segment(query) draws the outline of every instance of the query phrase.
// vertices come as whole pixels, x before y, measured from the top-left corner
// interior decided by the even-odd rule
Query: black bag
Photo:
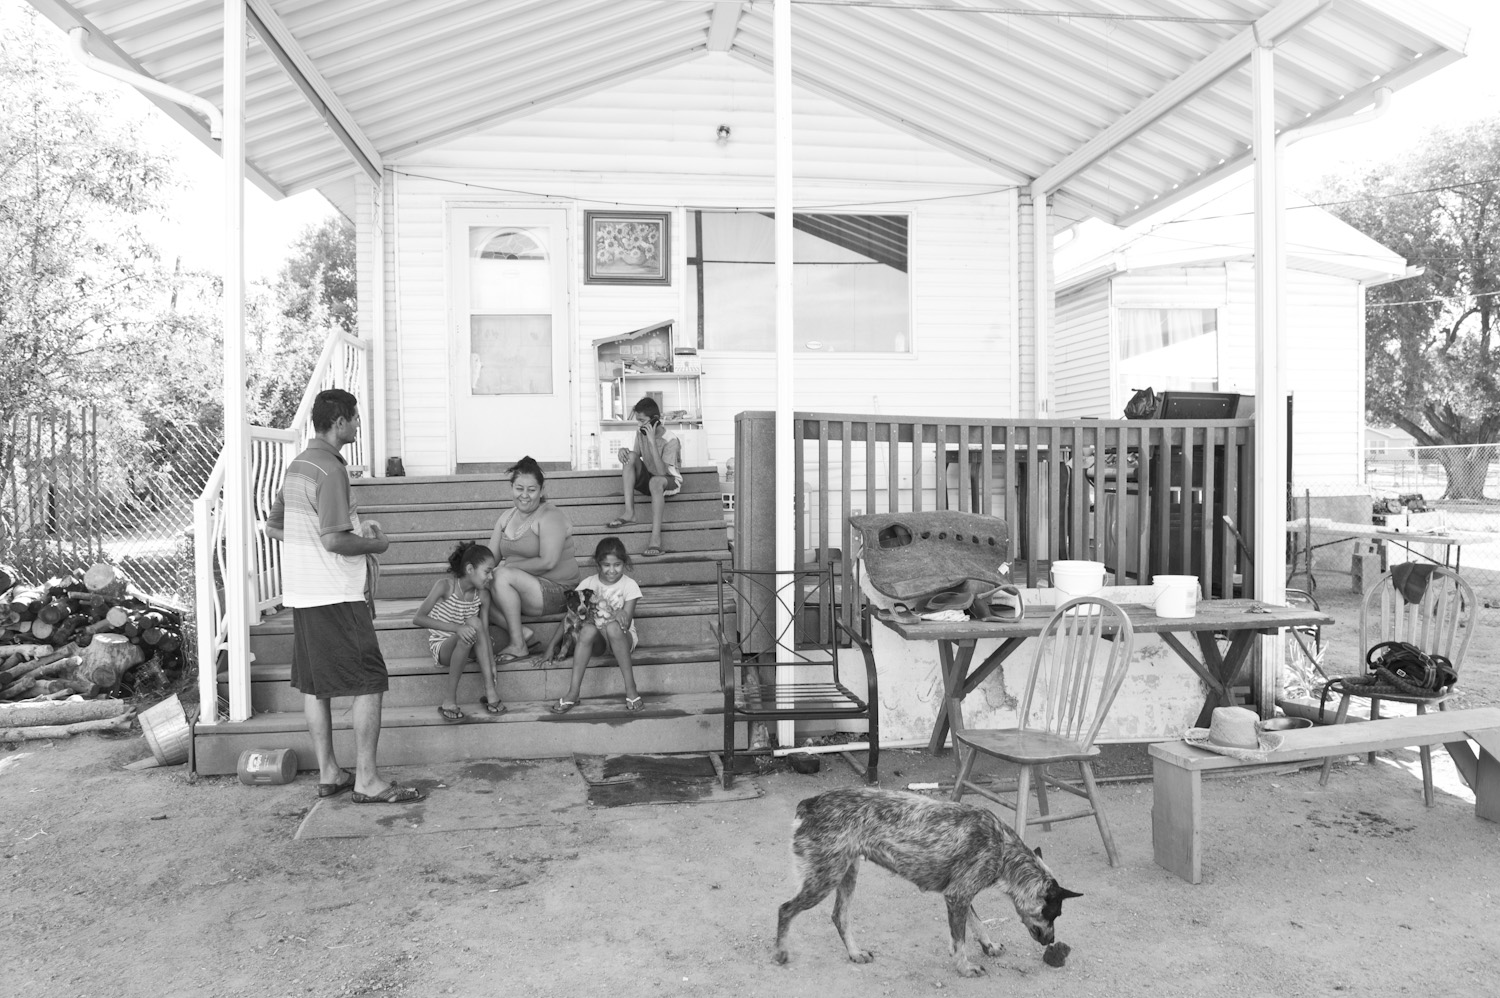
[[[1389,674],[1382,677],[1388,679],[1398,686],[1408,686],[1417,691],[1440,693],[1455,684],[1458,677],[1449,660],[1442,655],[1429,655],[1410,643],[1389,641],[1374,645],[1367,653],[1366,660],[1371,672],[1379,676],[1382,672]]]
[[[1132,397],[1126,404],[1124,410],[1124,418],[1132,420],[1152,419],[1157,418],[1162,407],[1162,398],[1156,394],[1152,388],[1135,390]]]

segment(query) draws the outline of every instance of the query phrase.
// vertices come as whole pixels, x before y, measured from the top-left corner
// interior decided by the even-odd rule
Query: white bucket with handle
[[[1185,575],[1156,575],[1153,580],[1157,591],[1155,602],[1155,613],[1158,618],[1190,618],[1195,616],[1200,593],[1198,576]]]
[[[1071,560],[1054,561],[1051,567],[1054,586],[1058,591],[1058,600],[1059,604],[1071,598],[1096,594],[1103,588],[1105,569],[1104,563],[1094,561]]]

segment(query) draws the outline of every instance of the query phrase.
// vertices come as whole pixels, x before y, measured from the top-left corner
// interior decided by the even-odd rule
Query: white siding
[[[1291,269],[1288,274],[1287,326],[1283,350],[1286,384],[1294,396],[1293,487],[1311,489],[1314,495],[1345,494],[1361,482],[1362,384],[1364,368],[1360,285],[1348,279]],[[1253,262],[1233,262],[1223,266],[1167,269],[1124,274],[1076,289],[1058,301],[1057,381],[1060,415],[1116,415],[1109,409],[1109,379],[1099,374],[1094,356],[1082,346],[1109,324],[1110,305],[1094,289],[1108,283],[1113,308],[1134,307],[1220,308],[1219,368],[1221,390],[1254,395],[1256,382],[1256,346]]]
[[[403,459],[410,475],[452,471],[448,387],[448,293],[446,215],[452,207],[474,205],[534,206],[542,197],[569,210],[573,374],[578,387],[577,464],[599,419],[593,341],[685,314],[684,207],[765,209],[771,199],[771,84],[759,70],[745,65],[731,79],[704,86],[689,64],[429,150],[387,162],[398,175],[391,209],[396,271],[392,277],[391,354],[400,358],[390,400],[402,402]],[[910,213],[913,353],[904,355],[798,355],[794,405],[803,410],[995,417],[1014,414],[1011,290],[1011,192],[982,169],[819,98],[800,95],[796,101],[798,206]],[[583,284],[581,225],[586,209],[621,207],[672,209],[673,283],[667,288]],[[703,355],[707,458],[720,464],[732,455],[734,413],[775,407],[774,361],[769,355],[708,352]],[[722,148],[713,141],[718,124],[730,124],[732,140]]]
[[[1107,418],[1113,416],[1111,398],[1112,347],[1110,341],[1109,280],[1101,279],[1059,295],[1056,304],[1056,334],[1053,342],[1054,362],[1053,382],[1055,387],[1054,414],[1059,418],[1096,417]]]

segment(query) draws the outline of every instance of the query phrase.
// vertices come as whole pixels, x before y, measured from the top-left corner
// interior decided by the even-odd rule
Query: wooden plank
[[[980,425],[980,481],[978,491],[979,501],[975,510],[985,515],[990,515],[992,506],[991,490],[993,479],[993,428],[989,423]],[[1012,532],[1012,550],[1013,548],[1013,529]]]
[[[825,419],[818,422],[817,454],[818,458],[818,491],[817,495],[818,557],[814,559],[819,566],[827,564],[830,554],[829,530],[830,522],[830,492],[829,488],[830,474],[828,457],[829,451],[829,421]]]
[[[944,511],[949,508],[947,488],[947,425],[939,421],[934,427],[935,432],[934,463],[935,474],[934,491],[934,510]]]
[[[1155,863],[1194,885],[1201,881],[1201,846],[1200,835],[1202,801],[1200,773],[1173,765],[1159,758],[1153,760],[1152,836]]]
[[[1284,732],[1282,748],[1268,754],[1262,763],[1249,763],[1194,747],[1179,741],[1153,743],[1148,748],[1149,755],[1178,767],[1195,770],[1222,769],[1261,765],[1273,765],[1321,758],[1331,755],[1350,754],[1452,742],[1457,734],[1490,742],[1500,737],[1500,708],[1469,708],[1411,716],[1387,717],[1355,724],[1326,725]]]

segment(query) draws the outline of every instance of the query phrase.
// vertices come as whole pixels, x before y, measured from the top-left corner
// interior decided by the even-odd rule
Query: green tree
[[[59,53],[56,32],[29,9],[23,13],[8,9],[0,20],[0,351],[6,374],[0,381],[0,425],[13,416],[71,407],[109,392],[111,364],[99,362],[150,324],[159,271],[154,249],[143,237],[136,222],[159,207],[170,177],[165,159],[142,145],[126,126],[114,94],[84,91]]]
[[[307,324],[317,322],[319,310],[346,332],[354,333],[357,325],[356,255],[354,226],[340,214],[305,228],[280,272],[279,284],[286,301],[282,312],[290,319]]]
[[[1490,444],[1500,440],[1500,382],[1497,378],[1494,338],[1500,299],[1500,116],[1458,130],[1436,130],[1413,155],[1337,185],[1329,192],[1330,211],[1423,269],[1420,276],[1371,289],[1367,295],[1366,371],[1368,415],[1403,428],[1422,445]],[[1492,447],[1436,451],[1449,476],[1445,498],[1481,499]]]

